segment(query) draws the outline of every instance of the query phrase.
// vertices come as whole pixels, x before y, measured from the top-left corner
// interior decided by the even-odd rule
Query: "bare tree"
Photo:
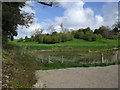
[[[63,33],[65,33],[69,32],[69,29],[68,28],[64,28]]]
[[[120,28],[120,20],[116,22],[116,23],[112,26],[116,28]]]
[[[49,26],[49,28],[51,31],[51,33],[55,32],[55,29],[53,25]]]
[[[42,34],[42,33],[44,29],[42,27],[41,29],[39,28],[37,29],[35,29],[35,30],[31,32],[33,36],[37,35]]]
[[[60,24],[62,34],[63,33],[67,33],[69,30],[70,29],[64,28],[63,23]]]
[[[60,24],[61,30],[62,34],[64,31],[63,23]]]

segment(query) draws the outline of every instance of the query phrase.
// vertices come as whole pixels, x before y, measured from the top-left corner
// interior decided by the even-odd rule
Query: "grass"
[[[5,88],[31,88],[33,84],[37,83],[36,82],[35,73],[36,67],[37,69],[37,64],[35,60],[35,57],[27,52],[27,51],[18,46],[14,45],[7,45],[8,48],[4,49],[3,50],[3,59],[2,64],[3,62],[2,67],[2,79],[3,83],[2,87]],[[11,47],[13,48],[10,48]]]
[[[104,66],[115,65],[119,65],[120,63],[120,62],[104,63],[100,64],[102,63],[88,64],[80,63],[72,62],[72,63],[68,61],[67,61],[63,63],[62,63],[59,61],[55,61],[52,63],[48,64],[48,63],[46,60],[45,62],[41,64],[38,68],[38,70],[45,70],[58,69],[70,68],[77,67],[95,67],[99,66],[103,67]]]
[[[76,50],[80,49],[78,50],[82,49],[80,50],[90,49],[92,50],[109,49],[113,48],[118,47],[118,40],[103,39],[98,41],[93,41],[93,42],[80,39],[73,39],[72,41],[62,42],[63,43],[49,44],[39,44],[36,42],[17,42],[17,40],[15,40],[11,42],[10,43],[22,46],[27,49],[30,50],[60,50],[58,51],[67,50],[65,51],[70,50]]]

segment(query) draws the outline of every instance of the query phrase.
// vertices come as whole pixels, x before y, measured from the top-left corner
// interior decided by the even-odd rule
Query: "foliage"
[[[39,43],[53,44],[63,42],[70,41],[74,39],[74,38],[77,39],[81,39],[89,41],[95,41],[103,39],[101,38],[110,39],[118,39],[119,33],[119,32],[118,28],[114,27],[116,28],[112,28],[114,29],[112,30],[107,27],[103,26],[100,27],[98,28],[100,29],[95,29],[94,32],[88,27],[84,29],[82,29],[82,28],[78,30],[74,30],[70,32],[70,31],[65,32],[65,31],[61,33],[56,32],[53,30],[51,34],[42,34],[42,32],[43,30],[38,31],[40,30],[33,32],[35,33],[33,37],[32,37],[27,40],[24,41],[35,41]],[[66,29],[62,27],[64,26],[63,25],[61,23],[61,28]],[[52,25],[51,27],[53,29],[54,29]]]
[[[81,30],[86,34],[88,32],[92,32],[90,28],[91,27],[86,27],[88,28]]]
[[[74,33],[74,38],[81,39],[83,38],[84,34],[82,31],[79,31]]]
[[[26,13],[21,13],[21,12],[20,8],[26,5],[25,4],[24,2],[3,2],[2,5],[2,12],[3,10],[2,15],[2,33],[3,39],[2,37],[3,45],[6,43],[7,43],[8,39],[13,40],[14,38],[12,37],[17,36],[17,31],[16,31],[18,24],[21,25],[28,25],[28,23],[32,23],[32,16],[34,15]]]
[[[96,34],[100,34],[104,37],[102,38],[111,39],[118,39],[119,33],[119,31],[117,27],[114,27],[112,30],[107,27],[103,26],[99,27],[99,29],[95,29],[94,33]]]
[[[101,40],[103,38],[101,34],[98,34],[97,36],[97,40]]]
[[[17,41],[20,42],[21,42],[25,39],[21,38]]]

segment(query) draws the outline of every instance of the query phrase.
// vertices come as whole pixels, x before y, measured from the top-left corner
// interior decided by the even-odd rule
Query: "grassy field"
[[[18,45],[24,48],[33,53],[36,57],[36,59],[38,63],[38,69],[56,69],[61,68],[78,67],[82,67],[99,66],[104,66],[111,65],[111,61],[108,60],[111,59],[114,50],[112,49],[118,47],[118,40],[103,39],[98,41],[88,41],[80,39],[73,39],[72,41],[62,42],[63,43],[49,44],[40,44],[36,42],[17,42],[17,40],[12,41],[9,43],[16,45]],[[103,53],[105,58],[107,59],[109,63],[107,64],[101,64],[101,53]],[[48,64],[49,55],[50,57],[50,58],[53,63]],[[61,59],[63,55],[64,61],[64,63],[61,63]],[[116,62],[112,62],[113,64]],[[91,51],[93,52],[88,52]],[[95,62],[97,63],[92,63]]]
[[[29,50],[62,50],[60,51],[65,50],[69,51],[67,50],[74,50],[72,51],[77,50],[83,50],[88,49],[92,50],[109,49],[114,48],[118,46],[118,40],[103,39],[99,41],[95,41],[91,42],[92,41],[87,41],[80,39],[73,39],[75,40],[60,43],[52,44],[39,44],[36,42],[17,42],[17,40],[11,41],[10,43],[14,44],[19,45]]]

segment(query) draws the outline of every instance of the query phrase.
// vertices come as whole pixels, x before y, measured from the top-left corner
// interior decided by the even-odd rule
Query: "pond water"
[[[89,51],[81,51],[83,52],[79,51],[36,51],[38,55],[42,55],[41,56],[40,58],[44,60],[50,60],[52,62],[57,61],[55,60],[63,62],[66,61],[80,63],[89,63],[87,64],[91,63],[89,64],[94,63],[107,63],[118,62],[118,61],[120,58],[120,50],[111,50],[101,51],[103,52],[99,51],[93,51],[87,50]]]

